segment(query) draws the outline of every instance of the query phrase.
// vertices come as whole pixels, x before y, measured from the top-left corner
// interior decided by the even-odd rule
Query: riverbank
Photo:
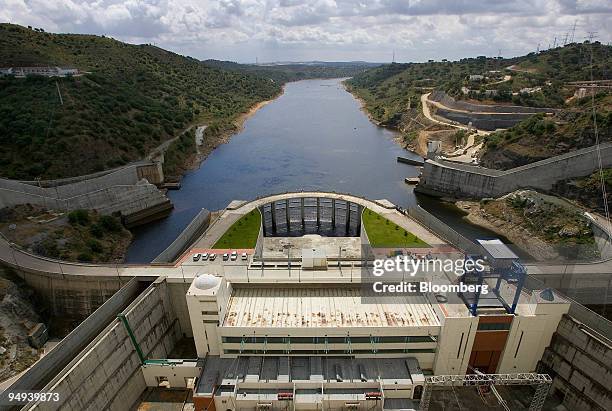
[[[365,100],[360,96],[356,93],[352,91],[350,87],[346,82],[347,81],[342,81],[341,83],[346,91],[351,94],[353,98],[359,102],[360,106],[360,110],[364,113],[371,123],[377,126],[385,129],[393,133],[393,138],[394,142],[404,149],[413,152],[422,156],[425,155],[418,152],[418,147],[410,142],[407,142],[405,137],[399,129],[383,124],[375,119],[371,114],[367,108],[367,104]]]
[[[203,131],[202,144],[196,147],[196,155],[192,156],[186,160],[183,174],[193,170],[199,168],[202,162],[220,145],[228,143],[233,136],[239,133],[244,129],[244,125],[247,120],[268,104],[277,99],[284,94],[285,89],[285,85],[282,85],[281,92],[271,99],[262,101],[255,104],[245,112],[240,114],[234,119],[229,121],[225,127],[220,128],[218,132],[206,133],[209,127]]]

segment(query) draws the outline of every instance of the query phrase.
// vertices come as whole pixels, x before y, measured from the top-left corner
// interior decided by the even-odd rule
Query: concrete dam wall
[[[467,125],[471,122],[474,127],[483,130],[495,130],[501,128],[509,128],[524,120],[534,114],[541,113],[553,113],[555,109],[505,105],[494,105],[476,104],[463,101],[458,101],[448,95],[442,91],[433,91],[429,97],[429,100],[440,103],[445,108],[437,107],[436,114],[449,120],[462,124]]]
[[[128,226],[146,222],[157,216],[168,212],[172,207],[170,200],[154,185],[163,182],[163,175],[160,164],[154,163],[144,163],[125,167],[102,175],[91,175],[89,179],[74,180],[80,178],[47,181],[39,186],[34,185],[30,182],[22,182],[4,179],[0,179],[0,208],[26,204],[38,205],[50,209],[68,211],[79,209],[93,209],[103,214],[110,214],[116,212],[120,212]]]
[[[59,342],[57,346],[42,357],[34,365],[29,368],[0,395],[0,403],[8,404],[7,392],[12,392],[26,390],[40,390],[65,368],[90,342],[112,322],[116,320],[117,314],[126,308],[150,283],[136,279],[132,279],[91,315],[89,316]]]
[[[461,124],[467,125],[471,122],[473,127],[483,130],[488,130],[493,131],[502,128],[509,128],[524,120],[534,114],[520,113],[501,113],[497,114],[481,113],[472,113],[460,111],[456,111],[437,108],[436,114],[449,120],[457,122]]]
[[[526,114],[547,113],[554,112],[554,109],[550,108],[544,108],[508,105],[496,105],[476,104],[460,100],[456,100],[442,91],[437,90],[431,93],[429,100],[438,102],[451,109],[470,112],[491,113],[522,113]]]
[[[31,410],[125,410],[134,408],[147,386],[141,368],[142,363],[126,327],[117,317],[99,334],[52,380],[41,390],[45,392],[60,392],[60,402],[32,403],[23,409]],[[176,343],[183,336],[168,291],[168,285],[165,279],[159,279],[149,286],[142,294],[120,313],[125,317],[137,344],[146,359],[168,358]]]
[[[597,148],[593,146],[505,171],[490,169],[442,160],[426,160],[423,172],[417,191],[433,195],[476,198],[491,197],[498,197],[521,188],[528,188],[543,191],[549,191],[556,182],[570,178],[581,177],[589,175],[598,169],[598,157]],[[612,167],[612,143],[605,143],[600,145],[602,163],[603,167]]]

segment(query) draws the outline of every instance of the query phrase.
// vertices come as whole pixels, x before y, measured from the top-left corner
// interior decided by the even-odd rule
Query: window
[[[341,337],[273,337],[249,336],[237,337],[223,336],[221,342],[228,343],[256,343],[261,344],[265,343],[270,344],[317,344],[321,345],[330,344],[345,344],[349,342],[352,344],[371,344],[373,341],[375,344],[388,343],[404,344],[407,343],[426,343],[437,342],[433,336],[385,336],[377,337],[363,336]]]
[[[201,314],[204,315],[216,315],[219,313],[216,311],[202,311]]]
[[[483,331],[490,331],[505,330],[509,330],[511,326],[511,325],[510,321],[506,323],[479,323],[478,326],[478,330]]]
[[[373,354],[373,350],[361,349],[351,350],[350,352],[346,350],[301,350],[291,349],[289,354],[300,355],[338,355],[361,354]],[[377,354],[385,354],[426,353],[436,353],[435,347],[430,349],[381,349],[377,350]],[[224,354],[264,354],[264,351],[260,350],[244,349],[246,350],[231,349],[224,350]],[[288,354],[286,350],[266,350],[265,354],[272,355],[286,355]]]

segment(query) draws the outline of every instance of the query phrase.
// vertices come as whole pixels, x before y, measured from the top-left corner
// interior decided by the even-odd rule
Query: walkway
[[[273,270],[265,270],[252,268],[248,269],[245,262],[224,263],[218,260],[214,263],[193,263],[189,257],[191,251],[187,251],[176,264],[144,264],[140,265],[120,264],[86,264],[65,262],[38,256],[12,247],[4,237],[0,237],[0,260],[11,266],[46,276],[51,275],[64,278],[68,276],[81,276],[94,278],[131,277],[151,277],[166,276],[172,281],[187,281],[205,271],[217,271],[229,277],[234,281],[263,281],[272,278],[293,278],[297,281],[324,281],[328,282],[347,281],[347,274],[354,281],[358,281],[358,268],[329,267],[327,271],[311,271],[306,273],[296,268],[288,269],[281,264]],[[392,204],[385,200],[371,201],[363,198],[345,194],[314,192],[300,192],[275,195],[237,204],[225,210],[222,215],[189,249],[207,249],[236,221],[242,216],[255,208],[270,202],[303,196],[308,197],[325,197],[351,201],[371,209],[416,235],[430,244],[445,244],[442,240],[412,219],[399,213]],[[565,264],[527,264],[528,272],[537,278],[545,280],[547,276],[574,275],[571,281],[579,287],[583,285],[579,280],[584,276],[589,279],[602,279],[601,275],[606,275],[612,278],[612,260],[593,263]]]

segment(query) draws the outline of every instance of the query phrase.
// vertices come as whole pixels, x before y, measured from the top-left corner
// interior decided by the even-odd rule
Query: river
[[[394,133],[372,123],[361,109],[360,103],[342,86],[341,79],[325,80],[306,80],[287,84],[283,95],[260,109],[245,122],[243,130],[212,152],[199,168],[183,176],[181,189],[167,193],[176,208],[167,218],[135,229],[135,239],[128,251],[126,261],[132,263],[149,262],[169,245],[201,209],[216,210],[222,209],[235,199],[248,200],[259,196],[289,191],[316,190],[350,193],[373,199],[385,198],[406,208],[416,203],[413,187],[404,183],[404,178],[419,175],[416,167],[396,162],[397,156],[416,157],[413,153],[402,149],[394,140]]]

